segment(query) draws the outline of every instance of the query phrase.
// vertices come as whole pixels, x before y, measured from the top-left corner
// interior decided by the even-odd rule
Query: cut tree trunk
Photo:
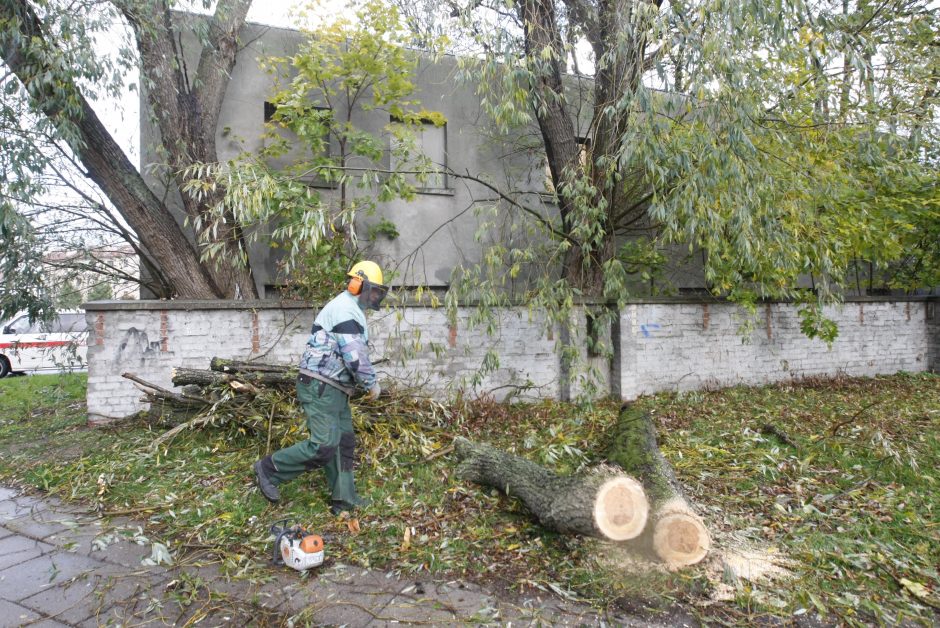
[[[212,370],[192,369],[177,367],[173,371],[171,380],[175,386],[194,385],[204,387],[222,384],[228,384],[237,389],[240,383],[248,384],[252,387],[273,388],[284,390],[292,389],[296,381],[296,372],[241,372],[234,374]]]
[[[256,362],[242,361],[213,357],[210,362],[210,370],[227,373],[243,373],[256,372],[279,373],[287,373],[292,372],[296,377],[296,367],[284,365]]]
[[[706,556],[710,547],[710,537],[702,519],[694,512],[672,468],[662,455],[657,445],[656,432],[650,415],[628,404],[623,408],[611,439],[607,455],[609,462],[618,465],[627,472],[641,478],[652,503],[653,520],[652,543],[655,553],[669,566],[675,568],[696,564]]]
[[[591,536],[614,541],[628,540],[639,535],[645,527],[649,506],[641,484],[631,477],[597,472],[573,476],[560,476],[531,461],[482,443],[476,443],[459,437],[454,440],[455,450],[460,461],[456,471],[461,478],[495,488],[510,496],[519,498],[544,527],[563,533]]]

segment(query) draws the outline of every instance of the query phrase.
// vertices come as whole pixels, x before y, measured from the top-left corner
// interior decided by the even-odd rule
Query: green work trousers
[[[318,468],[324,468],[333,500],[355,505],[360,503],[354,483],[353,471],[356,441],[352,424],[352,418],[347,395],[338,389],[316,380],[307,383],[297,382],[297,396],[305,415],[310,436],[307,440],[277,451],[270,458],[270,465],[262,463],[275,485],[281,484],[294,478],[306,471]]]

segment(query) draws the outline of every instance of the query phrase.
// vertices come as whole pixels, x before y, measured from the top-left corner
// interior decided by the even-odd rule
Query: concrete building
[[[538,128],[512,135],[500,134],[487,119],[473,85],[458,79],[458,58],[445,56],[436,61],[422,60],[414,77],[415,97],[425,109],[442,114],[448,122],[441,127],[426,123],[417,140],[426,157],[455,174],[432,176],[410,201],[398,200],[381,204],[374,215],[358,215],[355,227],[363,253],[394,272],[395,284],[402,287],[424,286],[440,290],[447,289],[455,266],[478,263],[488,241],[523,247],[533,239],[530,220],[498,203],[497,191],[473,179],[489,181],[502,192],[507,191],[546,217],[555,213]],[[270,100],[276,89],[274,77],[261,67],[265,59],[292,55],[306,36],[299,31],[246,23],[240,36],[242,43],[221,110],[217,133],[218,158],[224,162],[244,153],[257,154],[272,141],[264,136],[274,127],[266,124],[275,109]],[[679,244],[667,248],[657,277],[645,281],[638,278],[629,288],[637,298],[671,295],[708,295],[703,269],[702,251]],[[286,280],[277,272],[281,251],[271,248],[263,238],[249,246],[250,260],[261,299],[275,297]],[[155,175],[160,159],[155,149],[158,131],[142,105],[141,134],[141,167],[149,184],[159,198],[177,199],[171,204],[179,208],[178,192]],[[394,168],[390,127],[394,121],[386,110],[351,111],[352,124],[387,143],[381,164],[352,163],[387,170]],[[870,266],[861,260],[851,271],[856,281],[845,286],[845,296],[900,295],[903,291],[885,290],[878,278],[869,282]],[[572,77],[571,98],[582,98],[582,120],[575,121],[581,137],[588,136],[590,101],[589,80]],[[183,29],[182,47],[188,67],[196,67],[201,46],[190,29]],[[311,154],[299,145],[270,165],[283,168]],[[323,196],[337,196],[338,190],[312,178],[306,182]],[[525,290],[528,280],[524,269],[509,289]],[[202,16],[177,13],[177,20],[202,20]],[[345,119],[347,111],[337,108],[332,115]],[[334,157],[339,149],[334,140],[329,150]],[[290,142],[291,133],[281,130],[279,135]],[[800,282],[807,288],[813,284],[808,276]],[[376,193],[352,188],[350,194]]]
[[[471,245],[478,224],[473,215],[474,189],[442,175],[421,190],[413,201],[381,205],[376,216],[361,216],[356,231],[366,241],[371,226],[384,220],[393,223],[399,235],[393,238],[378,234],[371,244],[374,249],[370,254],[389,268],[398,268],[400,285],[447,286],[451,268],[477,254]],[[275,90],[274,78],[260,67],[266,57],[288,55],[295,51],[303,36],[299,31],[249,24],[244,27],[240,40],[246,43],[239,53],[221,111],[217,134],[219,161],[229,160],[244,152],[256,153],[265,146],[266,120],[270,118],[272,107],[269,100]],[[426,109],[441,112],[448,121],[444,127],[427,126],[421,138],[428,157],[455,170],[479,173],[494,169],[498,158],[473,126],[480,116],[478,101],[471,88],[454,80],[455,59],[446,57],[440,64],[420,64],[417,97]],[[252,246],[249,252],[259,291],[263,298],[275,295],[280,281],[276,269],[277,253],[263,243]],[[388,111],[353,111],[353,123],[360,129],[392,142],[386,129],[391,121]],[[154,149],[157,130],[142,105],[141,134],[142,172],[150,173],[149,165],[160,161]],[[187,61],[194,68],[198,60],[199,46],[189,29],[181,29],[190,36],[182,42]],[[174,190],[167,190],[165,183],[148,173],[148,183],[159,195],[179,196]],[[309,181],[323,195],[337,194],[335,190],[315,181]],[[284,155],[284,163],[303,156],[303,149]],[[389,168],[391,156],[387,152],[379,168]],[[178,14],[179,19],[202,19],[197,16]],[[345,118],[347,111],[333,111],[334,115]]]
[[[428,180],[412,201],[398,200],[380,205],[376,215],[358,217],[356,228],[368,255],[396,272],[396,285],[446,289],[455,265],[479,262],[485,241],[515,242],[532,238],[523,221],[515,212],[499,211],[480,217],[477,210],[491,208],[498,197],[494,190],[471,179],[441,174]],[[512,190],[538,211],[550,216],[555,210],[548,192],[547,171],[537,129],[511,137],[501,135],[488,123],[473,85],[457,79],[458,59],[446,55],[436,62],[422,60],[415,75],[416,97],[425,109],[441,113],[448,121],[444,127],[425,124],[418,139],[426,157],[450,171],[489,181],[503,190]],[[275,110],[269,100],[275,92],[275,79],[260,66],[266,57],[285,57],[296,50],[304,35],[297,31],[247,23],[240,37],[243,41],[221,111],[216,140],[221,162],[245,152],[256,154],[266,145],[266,122]],[[278,252],[261,243],[250,246],[249,254],[261,298],[276,296],[283,279],[277,273]],[[158,197],[178,198],[178,193],[153,175],[151,165],[160,162],[154,147],[158,131],[142,105],[141,134],[142,170]],[[693,291],[705,287],[699,263],[679,246],[673,267],[666,271],[675,286]],[[387,111],[352,111],[352,120],[356,127],[383,139],[389,149],[394,141],[386,129],[392,121]],[[183,40],[183,49],[190,68],[198,62],[199,45],[189,29],[181,29],[189,36]],[[300,146],[272,165],[283,166],[305,155]],[[326,196],[338,192],[312,179],[308,183]],[[393,157],[388,149],[379,168],[391,169]],[[376,225],[392,225],[398,236],[390,237]],[[177,14],[179,19],[204,19],[190,14]],[[638,286],[637,295],[649,293],[649,286]],[[333,115],[344,118],[347,112],[338,109]],[[524,274],[517,279],[519,287],[525,284]],[[479,233],[484,220],[489,228]],[[338,149],[334,141],[330,151]],[[289,139],[289,132],[279,132]]]

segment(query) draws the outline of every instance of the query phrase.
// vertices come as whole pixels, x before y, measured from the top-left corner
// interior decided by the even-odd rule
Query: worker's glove
[[[381,393],[381,388],[378,382],[375,382],[372,388],[367,392],[366,397],[370,400],[374,400],[378,399],[378,398]]]

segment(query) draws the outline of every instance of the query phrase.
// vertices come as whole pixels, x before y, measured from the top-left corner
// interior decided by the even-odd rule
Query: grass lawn
[[[506,406],[484,403],[395,400],[353,408],[360,440],[357,485],[374,502],[360,518],[361,533],[351,533],[346,522],[328,514],[324,477],[315,472],[282,486],[282,504],[272,508],[253,487],[250,464],[266,451],[303,436],[298,416],[286,405],[290,429],[253,431],[220,417],[218,424],[184,432],[154,448],[151,443],[166,430],[140,419],[109,430],[85,428],[84,375],[15,377],[0,380],[0,483],[27,485],[95,505],[102,513],[129,514],[146,521],[178,553],[190,548],[214,550],[234,577],[264,578],[270,524],[286,515],[327,536],[327,559],[409,573],[474,578],[515,590],[533,587],[572,595],[597,605],[656,611],[677,603],[706,620],[744,624],[769,616],[800,620],[817,617],[844,623],[937,623],[940,604],[940,375],[901,374],[889,377],[811,381],[795,384],[647,397],[636,402],[656,417],[662,450],[703,515],[714,537],[714,554],[700,565],[669,574],[641,558],[623,556],[599,541],[556,535],[531,522],[517,502],[454,478],[452,455],[444,453],[454,435],[485,440],[568,474],[600,460],[607,433],[617,419],[619,404],[605,401],[589,409],[552,402]],[[741,566],[745,566],[773,565],[762,579]]]

